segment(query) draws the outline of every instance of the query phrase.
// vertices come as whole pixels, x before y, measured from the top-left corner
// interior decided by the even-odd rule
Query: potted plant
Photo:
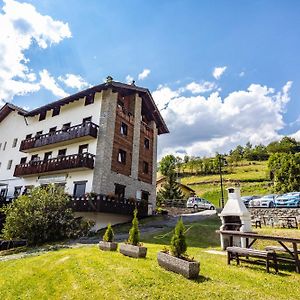
[[[147,253],[147,248],[142,246],[139,239],[140,239],[140,234],[138,226],[137,209],[135,209],[134,212],[134,217],[132,221],[132,226],[129,232],[129,237],[127,243],[124,243],[120,245],[120,252],[124,255],[129,256],[135,258],[145,258]]]
[[[171,240],[170,252],[167,250],[159,252],[157,256],[158,264],[165,269],[173,272],[178,273],[189,279],[197,278],[200,270],[200,263],[189,258],[186,254],[187,246],[184,233],[185,228],[181,218],[180,218],[176,225],[174,234]]]
[[[107,228],[103,237],[103,240],[99,242],[99,247],[101,250],[110,251],[116,251],[117,249],[117,243],[113,242],[114,234],[113,230],[111,226],[111,224],[108,224]]]

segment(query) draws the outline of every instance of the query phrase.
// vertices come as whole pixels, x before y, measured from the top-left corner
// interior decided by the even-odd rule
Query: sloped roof
[[[143,103],[147,108],[158,127],[158,134],[168,133],[169,131],[155,103],[149,90],[145,88],[114,81],[110,81],[105,83],[98,85],[92,87],[61,99],[50,103],[35,109],[26,113],[25,116],[33,116],[39,114],[44,111],[50,110],[56,107],[59,107],[78,100],[83,97],[97,92],[111,88],[115,92],[120,92],[124,94],[138,93],[143,100]]]
[[[195,190],[194,190],[188,186],[183,184],[179,182],[178,181],[179,186],[185,188],[190,191],[193,192],[195,192]],[[166,179],[166,177],[161,177],[156,181],[156,185],[157,185],[165,181]]]
[[[20,115],[24,115],[28,113],[27,111],[22,108],[17,106],[10,103],[6,103],[0,110],[0,122],[1,122],[13,111],[17,111]]]

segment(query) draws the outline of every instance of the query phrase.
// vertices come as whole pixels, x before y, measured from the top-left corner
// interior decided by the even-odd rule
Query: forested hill
[[[213,157],[196,157],[186,156],[182,158],[169,155],[165,157],[160,161],[159,166],[160,175],[166,176],[171,170],[174,180],[179,181],[195,190],[198,195],[204,197],[218,205],[220,197],[220,167],[224,181],[224,189],[238,182],[240,183],[242,195],[261,195],[273,192],[284,192],[300,190],[300,143],[293,139],[285,136],[282,140],[273,142],[266,146],[263,145],[253,146],[249,143],[244,146],[238,146],[227,154],[217,154]]]

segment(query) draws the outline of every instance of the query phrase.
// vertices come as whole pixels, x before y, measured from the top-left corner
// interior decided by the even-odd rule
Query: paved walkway
[[[165,229],[170,228],[174,228],[180,216],[183,218],[183,222],[191,222],[200,221],[205,219],[217,213],[215,210],[208,210],[199,212],[190,214],[184,214],[176,216],[165,216],[163,219],[159,218],[155,219],[151,222],[147,222],[139,226],[141,237],[145,234],[159,232]],[[42,247],[32,248],[25,252],[3,256],[0,256],[0,262],[3,261],[18,259],[31,256],[37,256],[46,252],[53,251],[60,249],[67,248],[76,248],[85,246],[96,245],[99,241],[99,236],[95,236],[91,237],[86,237],[75,240],[70,241],[66,244],[57,244],[53,246]],[[115,233],[115,242],[122,242],[128,239],[128,233]]]

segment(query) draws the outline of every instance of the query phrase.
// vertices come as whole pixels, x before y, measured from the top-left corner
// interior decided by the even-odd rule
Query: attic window
[[[55,107],[52,112],[52,117],[56,116],[60,114],[60,107],[58,106],[59,107]]]
[[[41,112],[39,117],[39,121],[45,120],[46,118],[46,111],[42,111],[44,112]]]
[[[87,95],[85,99],[85,106],[90,104],[94,103],[94,98],[95,94],[89,94],[91,95]]]

